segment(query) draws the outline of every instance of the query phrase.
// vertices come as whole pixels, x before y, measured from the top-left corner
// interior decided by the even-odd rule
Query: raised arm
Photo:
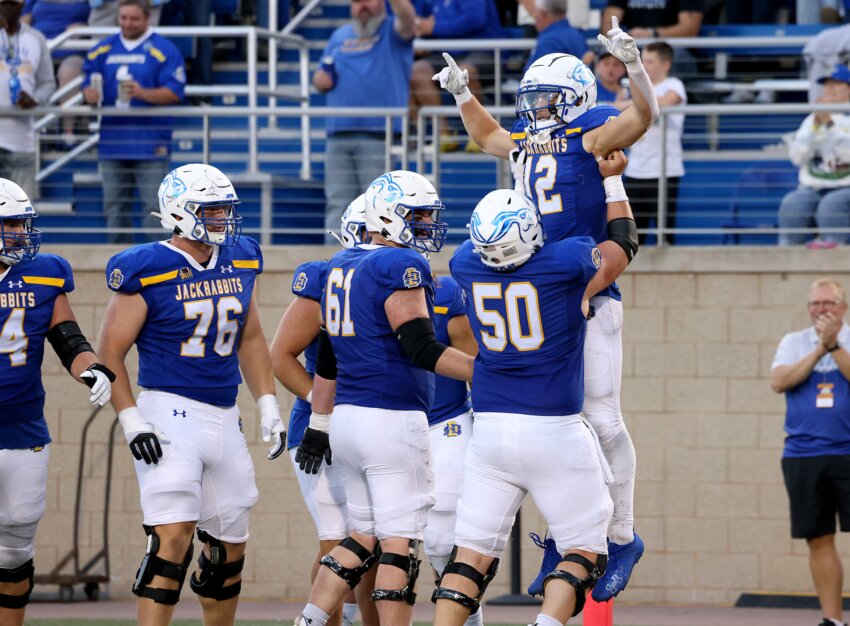
[[[516,148],[509,132],[500,126],[497,121],[472,94],[468,88],[468,72],[459,68],[450,54],[443,53],[447,66],[433,76],[433,80],[438,81],[441,87],[451,93],[454,97],[462,118],[465,129],[470,136],[481,148],[486,153],[499,158],[508,159],[510,152]]]
[[[398,35],[403,39],[407,40],[413,38],[415,34],[415,26],[416,12],[414,7],[410,0],[390,0],[390,4],[392,8],[395,19],[394,27]]]
[[[659,115],[659,108],[652,84],[642,64],[639,51],[633,39],[619,28],[616,18],[613,18],[613,27],[608,33],[608,37],[599,34],[600,40],[609,52],[625,64],[629,77],[632,95],[632,106],[612,121],[588,133],[583,136],[583,147],[589,152],[606,156],[613,151],[629,147],[644,135]]]

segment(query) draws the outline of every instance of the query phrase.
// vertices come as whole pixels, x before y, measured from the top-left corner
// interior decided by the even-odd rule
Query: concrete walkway
[[[794,609],[753,609],[718,607],[667,606],[631,606],[617,604],[614,614],[614,624],[621,626],[818,626],[821,617],[818,611]],[[96,602],[79,601],[70,603],[48,602],[34,602],[28,608],[26,617],[36,619],[135,619],[135,604],[131,601],[117,601],[105,600]],[[280,603],[243,601],[239,604],[238,618],[258,620],[264,619],[291,623],[303,607],[303,603]],[[528,624],[536,615],[536,607],[494,607],[485,605],[485,622],[492,624]],[[200,619],[201,613],[197,603],[189,593],[177,607],[175,618]],[[431,622],[433,617],[433,605],[429,602],[421,602],[415,606],[414,622]],[[575,620],[569,623],[581,623]]]

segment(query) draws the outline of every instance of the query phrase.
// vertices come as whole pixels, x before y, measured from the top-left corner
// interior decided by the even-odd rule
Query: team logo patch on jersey
[[[191,279],[193,275],[192,270],[188,267],[183,267],[178,270],[178,275],[181,280],[186,280]]]
[[[297,292],[303,291],[306,287],[308,282],[308,278],[304,272],[300,272],[299,274],[293,282],[293,290]]]
[[[462,429],[461,424],[453,421],[448,421],[444,427],[443,432],[444,437],[459,437],[462,433]]]
[[[118,289],[123,282],[124,276],[120,269],[115,268],[110,275],[109,280],[109,286],[113,289]]]
[[[421,285],[422,281],[422,276],[420,271],[415,268],[411,267],[406,269],[404,274],[403,281],[404,286],[409,289],[417,287]]]
[[[601,253],[598,247],[594,247],[592,251],[592,261],[594,266],[598,269],[601,265],[602,260]]]

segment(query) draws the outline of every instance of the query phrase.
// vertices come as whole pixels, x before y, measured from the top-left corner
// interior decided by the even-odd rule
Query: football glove
[[[599,34],[598,39],[611,54],[625,64],[627,68],[640,63],[640,53],[635,43],[634,39],[620,28],[618,22],[618,18],[612,16],[612,29],[608,31],[607,36]]]
[[[323,458],[328,465],[332,465],[332,454],[330,445],[328,432],[314,429],[308,426],[306,429],[300,445],[298,446],[295,457],[295,461],[299,464],[299,468],[309,474],[318,474]]]
[[[273,440],[274,442],[268,452],[267,457],[270,461],[277,458],[284,452],[286,445],[286,429],[280,418],[279,407],[275,395],[271,394],[267,394],[260,397],[257,401],[261,417],[261,428],[263,441],[268,442]]]
[[[134,458],[139,461],[143,460],[147,464],[157,464],[163,453],[161,445],[168,445],[171,441],[153,425],[145,422],[142,418],[136,406],[132,406],[121,411],[118,416],[127,441]]]
[[[87,368],[84,372],[80,374],[80,379],[91,389],[90,402],[93,406],[103,406],[107,404],[111,397],[111,383],[115,381],[116,377],[114,373],[105,366],[99,363],[94,363]]]
[[[527,197],[530,195],[526,192],[525,179],[525,171],[527,156],[525,149],[514,149],[510,154],[508,159],[514,180],[514,191]]]
[[[441,88],[445,89],[453,95],[457,104],[460,105],[471,99],[472,95],[468,87],[469,78],[467,69],[461,70],[451,55],[444,52],[442,55],[448,65],[439,72],[432,76],[432,80],[439,81]]]

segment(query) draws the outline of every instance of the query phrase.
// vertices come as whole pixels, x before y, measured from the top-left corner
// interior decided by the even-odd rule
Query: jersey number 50
[[[480,331],[483,344],[490,351],[500,352],[504,350],[508,341],[519,351],[530,351],[537,350],[543,342],[544,336],[537,291],[531,283],[525,282],[511,283],[502,293],[502,285],[498,283],[473,283],[472,292],[476,315],[481,324],[492,328],[492,333],[484,330]],[[507,321],[507,325],[500,311],[487,308],[487,300],[503,300]],[[525,315],[525,331],[522,322],[520,302],[524,304],[523,308]]]
[[[184,303],[185,319],[198,319],[193,335],[185,342],[181,343],[181,356],[197,358],[203,358],[205,354],[205,340],[210,328],[214,312],[217,313],[217,332],[213,350],[219,355],[225,357],[231,355],[236,339],[239,325],[238,320],[230,316],[242,313],[243,307],[239,299],[233,296],[227,296],[219,299],[216,305],[209,299],[188,302]]]

